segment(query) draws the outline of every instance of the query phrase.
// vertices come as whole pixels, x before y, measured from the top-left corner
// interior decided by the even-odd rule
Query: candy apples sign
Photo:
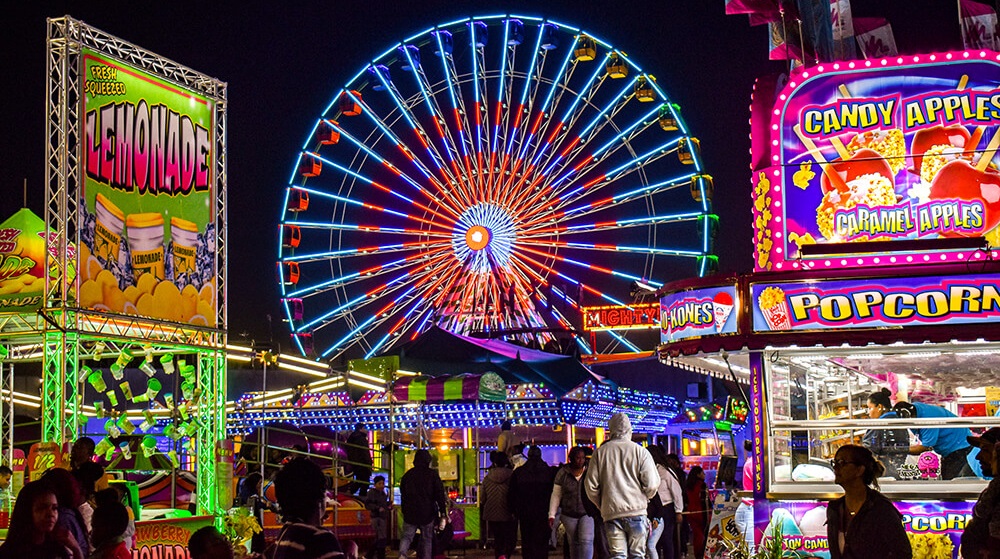
[[[737,305],[737,298],[735,286],[701,289],[668,294],[661,298],[660,313],[661,341],[665,343],[678,341],[687,338],[707,335],[736,333],[737,329],[735,309]]]
[[[753,117],[769,121],[767,142],[755,137],[754,149],[770,155],[754,172],[754,207],[757,247],[755,266],[758,271],[813,266],[821,259],[824,268],[870,265],[907,264],[907,258],[888,258],[863,247],[864,242],[984,236],[994,246],[1000,244],[1000,98],[1000,54],[986,51],[970,51],[818,65],[793,72],[783,90],[776,92],[777,103],[767,115],[759,105]],[[821,247],[802,247],[831,243],[858,243],[858,257],[830,258]],[[960,255],[931,247],[937,260],[958,260]]]

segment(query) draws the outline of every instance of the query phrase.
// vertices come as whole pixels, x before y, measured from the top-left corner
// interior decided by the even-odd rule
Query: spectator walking
[[[650,532],[647,541],[647,551],[646,555],[647,559],[659,559],[658,550],[659,542],[663,532],[664,526],[664,509],[658,491],[649,501],[647,507],[647,517],[650,523]]]
[[[334,559],[345,555],[344,549],[335,534],[323,528],[322,523],[327,514],[326,505],[327,478],[317,464],[303,457],[290,459],[277,473],[273,483],[283,525],[276,539],[265,554],[268,559]]]
[[[663,516],[662,520],[663,524],[657,546],[662,552],[662,559],[676,559],[680,553],[678,533],[683,521],[685,508],[685,502],[681,483],[670,465],[669,455],[659,446],[651,446],[648,450],[654,462],[659,479],[657,494],[661,503]]]
[[[632,428],[628,416],[623,413],[616,413],[609,419],[608,440],[596,450],[589,464],[583,483],[587,497],[599,507],[604,522],[611,559],[641,559],[645,557],[649,524],[646,516],[647,502],[657,491],[660,481],[653,459],[647,451],[631,440]]]
[[[50,484],[43,481],[27,483],[20,491],[14,506],[5,543],[0,546],[0,559],[23,559],[28,556],[34,559],[82,559],[86,557],[72,533],[64,527],[57,524],[59,516],[59,506],[56,495]]]
[[[505,454],[510,459],[515,452],[516,447],[520,446],[520,442],[512,430],[512,422],[509,420],[504,420],[501,424],[501,431],[497,440],[497,450]]]
[[[691,530],[691,537],[694,554],[696,559],[703,559],[706,546],[706,536],[710,521],[711,510],[704,470],[699,466],[693,466],[687,476],[685,489],[686,499],[689,508],[687,512],[687,520]]]
[[[510,483],[509,501],[521,531],[521,546],[523,559],[547,559],[549,540],[551,529],[546,520],[553,482],[553,471],[541,457],[541,448],[533,445],[528,450],[527,461],[513,472]]]
[[[878,479],[885,471],[884,467],[867,448],[859,445],[845,444],[838,449],[832,462],[836,483],[845,489],[845,495],[830,502],[827,508],[827,530],[831,559],[853,559],[870,558],[891,559],[912,559],[912,550],[902,522],[902,517],[891,501],[878,491]]]
[[[224,535],[219,532],[214,526],[205,526],[194,532],[189,539],[188,548],[190,559],[233,559],[234,555],[232,547]]]
[[[594,521],[586,512],[583,504],[581,480],[586,470],[586,456],[584,447],[577,446],[571,449],[568,456],[569,462],[557,469],[548,508],[548,519],[550,527],[555,527],[557,509],[559,512],[559,521],[564,526],[569,547],[569,559],[592,559],[594,552]]]
[[[369,511],[375,539],[370,550],[366,555],[366,559],[385,559],[385,549],[388,542],[388,526],[390,503],[385,488],[385,477],[380,475],[374,478],[374,485],[367,493],[365,497],[365,506]]]
[[[1000,559],[1000,427],[994,427],[977,437],[971,436],[967,439],[970,444],[979,449],[978,458],[984,476],[994,476],[989,484],[980,495],[973,509],[972,519],[967,523],[961,538],[961,552],[963,557],[970,559]]]
[[[421,535],[420,546],[417,552],[418,559],[431,559],[435,521],[446,515],[447,511],[443,484],[436,470],[431,469],[431,455],[427,449],[418,449],[414,455],[412,468],[403,475],[400,481],[401,506],[404,524],[401,536],[399,553],[401,559],[405,559],[418,529]]]
[[[690,537],[690,527],[688,524],[686,516],[682,514],[677,521],[677,525],[671,532],[672,539],[674,550],[674,556],[666,556],[666,559],[678,559],[682,552],[686,552]],[[681,513],[687,509],[686,495],[683,490],[686,485],[686,475],[681,462],[677,454],[673,453],[665,453],[666,461],[666,471],[672,473],[677,481],[682,496],[681,505],[675,505],[675,509],[679,508]],[[661,549],[666,545],[666,540],[661,537]]]
[[[90,555],[90,547],[89,536],[82,515],[79,510],[80,505],[84,502],[79,486],[74,476],[67,470],[60,468],[51,468],[42,475],[41,480],[49,485],[56,496],[58,504],[59,517],[57,521],[57,528],[67,529],[71,534],[78,544],[85,557]]]
[[[489,533],[493,538],[495,559],[508,559],[512,557],[516,544],[517,526],[509,505],[509,496],[510,482],[513,471],[509,468],[509,464],[506,454],[498,450],[490,453],[491,465],[483,479],[480,488],[482,520],[487,523]]]
[[[117,502],[109,502],[97,507],[94,511],[92,517],[93,531],[91,536],[94,550],[89,559],[132,559],[132,554],[124,542],[125,532],[129,523],[129,516],[125,506]]]
[[[350,463],[353,480],[348,492],[364,497],[368,491],[372,470],[373,461],[368,439],[368,434],[362,422],[357,424],[346,440],[346,447],[347,459]]]

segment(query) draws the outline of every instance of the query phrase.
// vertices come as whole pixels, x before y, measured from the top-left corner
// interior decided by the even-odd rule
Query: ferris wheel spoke
[[[416,206],[446,220],[451,220],[456,217],[454,201],[446,202],[420,184],[414,179],[405,173],[395,165],[379,155],[364,142],[360,141],[338,124],[327,124],[339,133],[341,138],[346,140],[411,186],[428,199],[453,214],[449,217],[442,214],[402,194],[397,190],[373,181],[371,185],[403,201]],[[396,146],[421,172],[424,176],[437,190],[439,194],[447,195],[446,191],[413,154],[411,150],[397,141]],[[316,191],[317,195],[321,195],[319,191]]]
[[[652,184],[643,185],[638,188],[619,194],[587,202],[574,207],[554,212],[549,218],[565,219],[570,218],[576,219],[588,215],[645,197],[676,189],[685,186],[689,186],[692,179],[697,176],[697,173],[689,173],[673,179]],[[525,231],[534,231],[532,227],[525,226]],[[700,216],[704,212],[699,212]]]
[[[526,228],[523,233],[519,235],[519,242],[530,240],[543,243],[548,242],[548,238],[552,236],[608,231],[632,227],[644,227],[650,225],[658,225],[690,221],[694,221],[701,218],[703,214],[699,212],[689,212],[681,214],[669,214],[636,218],[614,220],[581,224],[564,225],[534,228]]]
[[[429,171],[419,158],[382,119],[376,111],[371,108],[369,104],[349,90],[345,90],[343,94],[353,99],[360,107],[361,111],[378,130],[396,146],[399,151],[419,168],[438,190],[441,195],[447,196],[451,189],[444,186],[448,184],[457,185],[457,178],[449,175],[446,171],[442,173],[443,184],[433,178]],[[415,125],[406,104],[397,97],[397,91],[390,82],[387,88],[393,101],[408,124]],[[436,153],[436,149],[425,141],[421,135],[421,129],[417,128],[414,132],[433,159]],[[376,72],[380,80],[384,79],[383,72]],[[462,203],[455,201],[454,206]]]
[[[353,248],[347,248],[330,251],[300,254],[283,257],[282,262],[293,262],[302,264],[333,259],[345,259],[355,257],[366,257],[374,253],[383,254],[390,254],[398,252],[408,252],[433,248],[446,249],[451,243],[447,241],[427,241],[423,240],[379,245],[371,245]]]
[[[390,273],[400,268],[415,266],[419,267],[422,263],[418,261],[431,257],[440,252],[444,252],[446,248],[428,253],[418,253],[417,255],[388,262],[368,267],[358,271],[348,272],[317,284],[310,285],[288,293],[290,297],[306,298],[318,295],[330,290],[347,286],[364,281],[369,281],[382,275]]]

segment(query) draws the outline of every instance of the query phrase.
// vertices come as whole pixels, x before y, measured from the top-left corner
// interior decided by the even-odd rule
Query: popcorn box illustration
[[[758,304],[761,311],[768,326],[772,330],[786,330],[791,329],[791,325],[789,309],[784,291],[778,287],[768,287],[763,290],[758,298]]]

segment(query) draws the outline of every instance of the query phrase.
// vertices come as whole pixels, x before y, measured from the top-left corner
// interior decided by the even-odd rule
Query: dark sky
[[[276,230],[284,188],[295,157],[314,121],[336,92],[368,61],[401,40],[434,25],[468,16],[507,13],[547,17],[584,29],[629,53],[644,70],[657,76],[660,85],[680,107],[693,135],[700,138],[705,169],[715,177],[715,207],[723,222],[717,245],[722,272],[747,272],[751,269],[748,102],[755,76],[784,70],[784,64],[767,61],[766,27],[749,27],[746,16],[725,16],[723,0],[469,2],[454,0],[391,2],[372,0],[361,2],[114,2],[94,0],[86,2],[17,2],[17,7],[4,9],[3,54],[2,153],[0,157],[0,213],[5,217],[21,206],[23,181],[28,180],[28,207],[41,214],[44,190],[45,18],[67,14],[153,52],[228,83],[229,285],[230,338],[246,333],[259,341],[273,337],[287,347],[287,330],[281,323],[275,279]],[[928,51],[934,48],[959,47],[953,0],[891,2],[856,0],[855,15],[889,15],[902,53]],[[274,319],[269,333],[268,314]]]

